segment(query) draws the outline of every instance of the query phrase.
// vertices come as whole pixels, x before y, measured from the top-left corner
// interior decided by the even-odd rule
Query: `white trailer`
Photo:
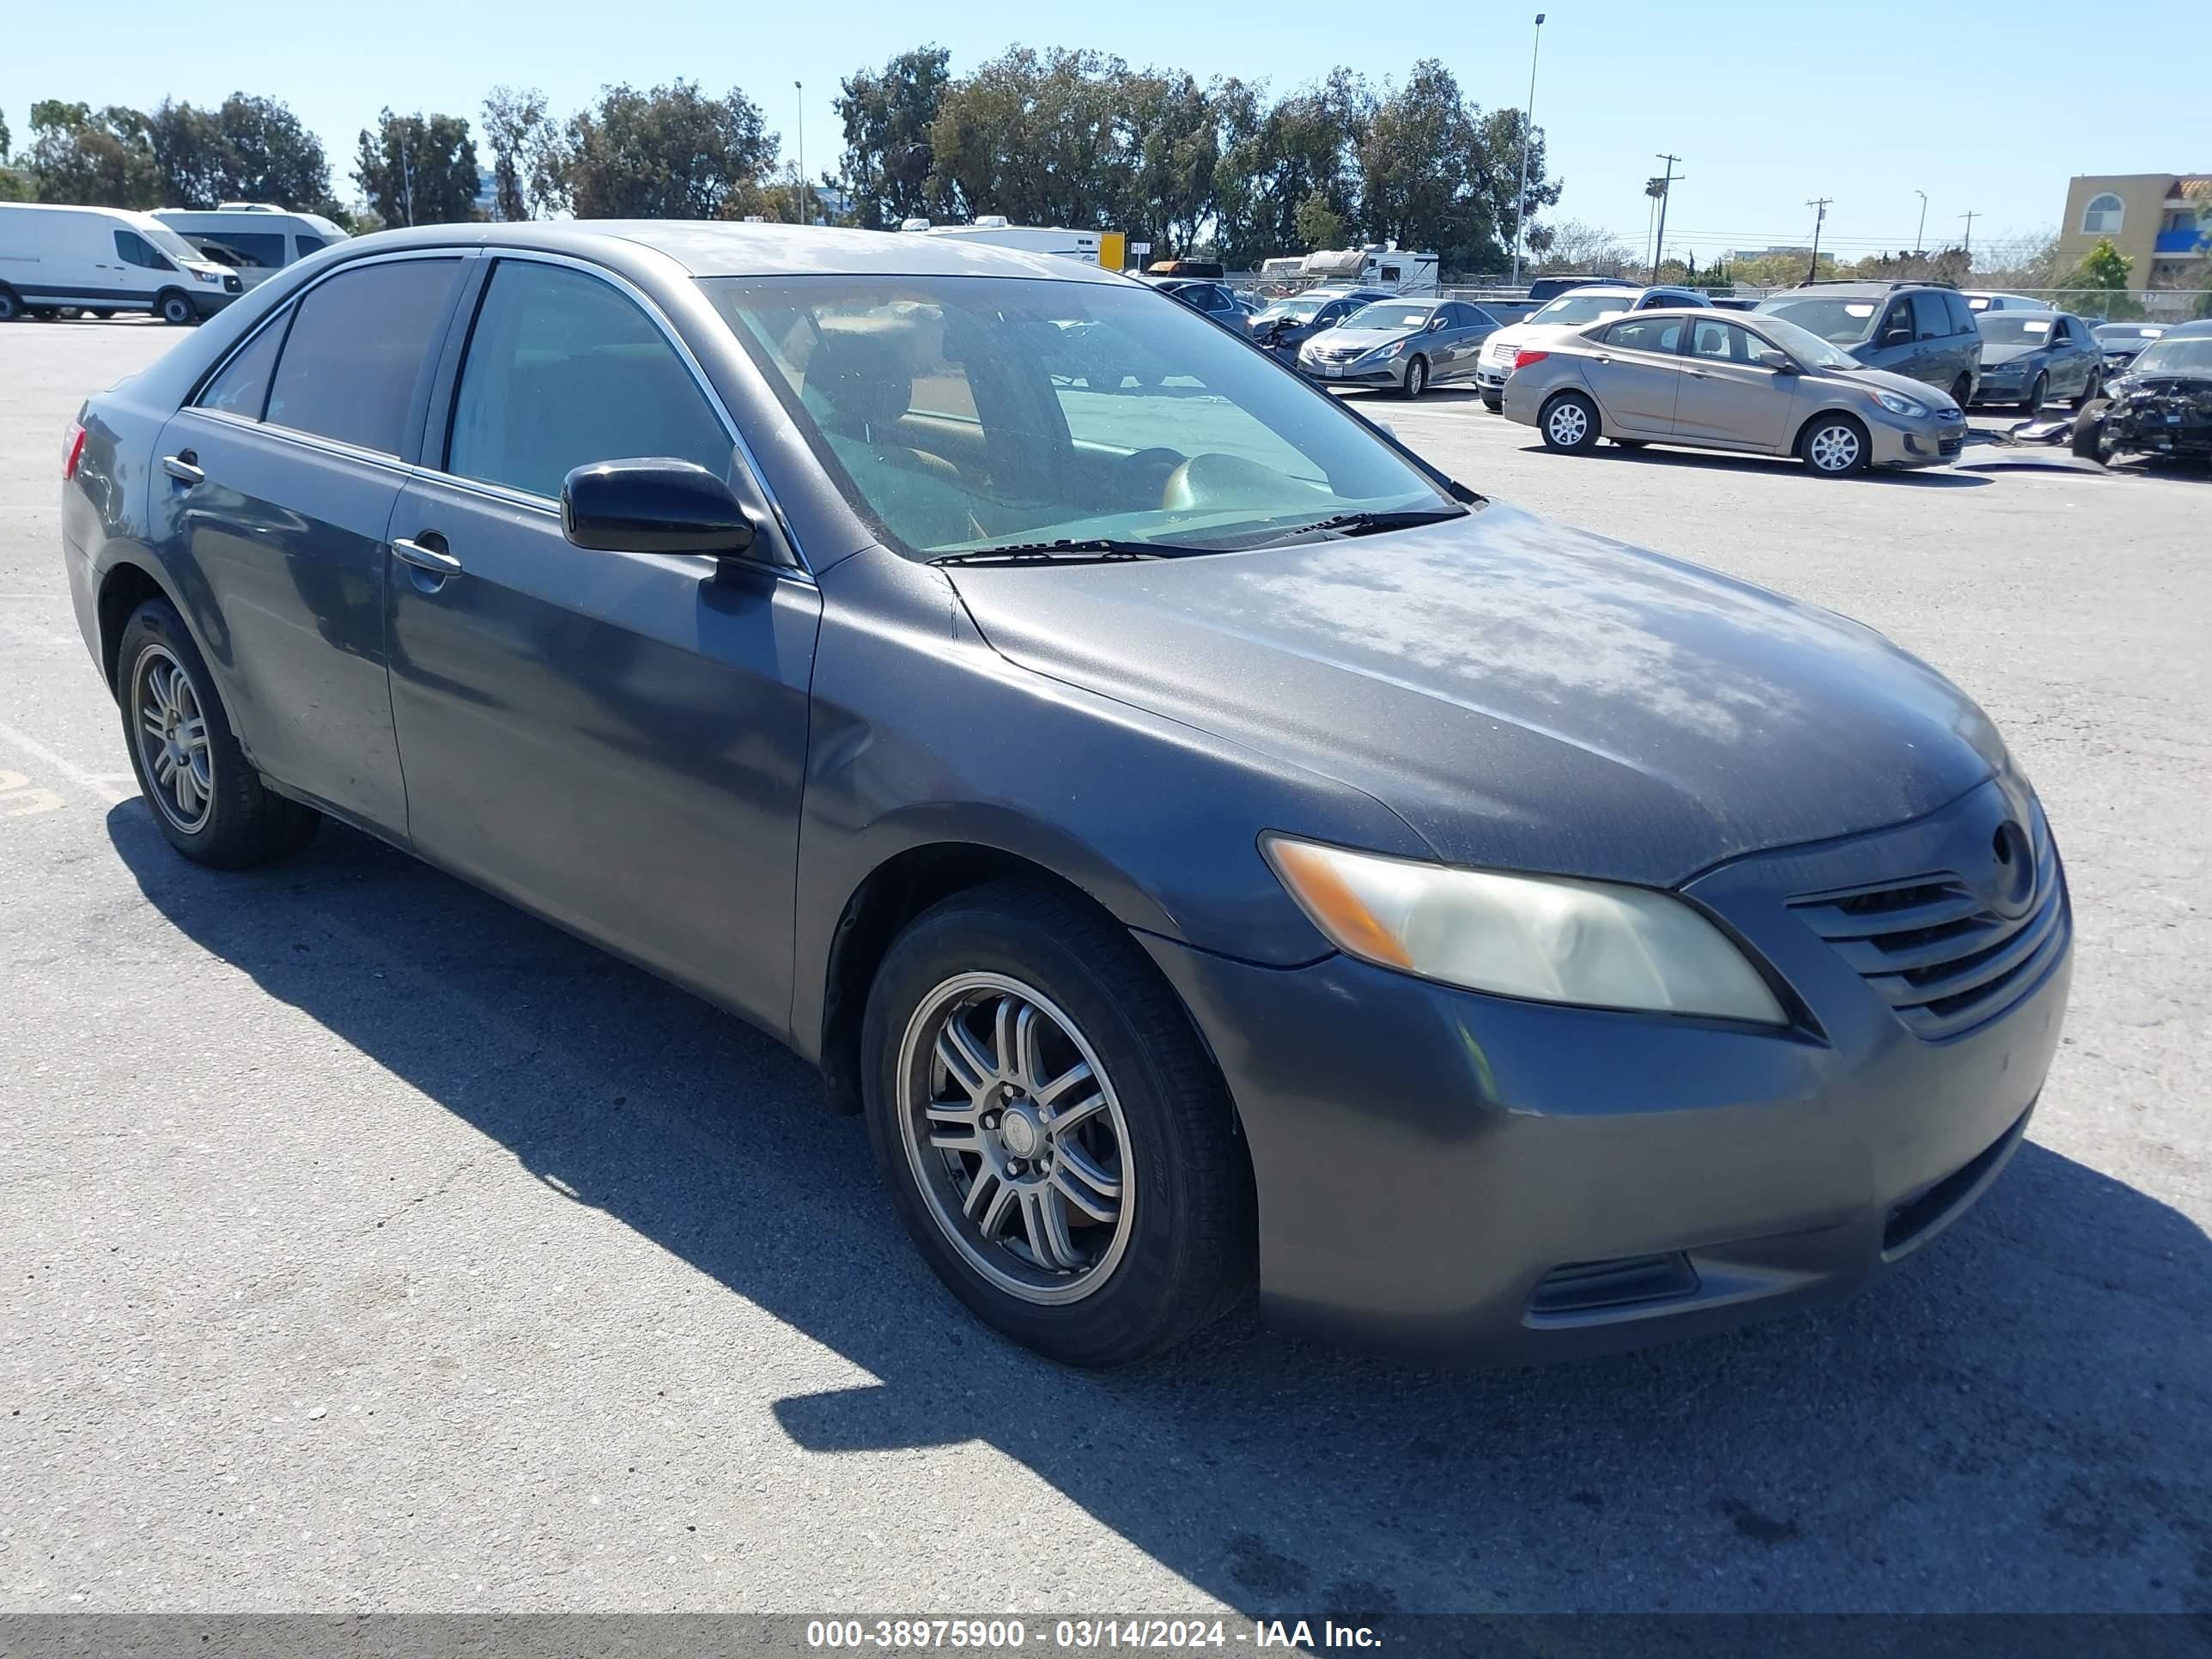
[[[985,216],[967,225],[932,226],[925,221],[908,221],[901,228],[905,231],[961,240],[975,241],[1075,258],[1093,266],[1101,264],[1102,234],[1097,231],[1013,226],[1003,216]]]
[[[1387,245],[1364,248],[1316,252],[1305,257],[1301,272],[1306,280],[1382,289],[1413,296],[1440,292],[1438,258],[1435,253],[1401,250]]]

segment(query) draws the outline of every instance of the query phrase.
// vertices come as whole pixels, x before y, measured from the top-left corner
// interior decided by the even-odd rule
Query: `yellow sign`
[[[1123,269],[1126,257],[1126,234],[1117,231],[1101,232],[1099,241],[1099,263],[1105,269],[1118,271]]]

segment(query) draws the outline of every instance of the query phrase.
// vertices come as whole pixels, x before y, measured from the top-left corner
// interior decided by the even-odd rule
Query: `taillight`
[[[78,470],[86,439],[86,431],[81,423],[72,421],[65,433],[64,482],[72,481]]]
[[[1542,350],[1524,349],[1516,351],[1513,367],[1516,371],[1545,360],[1551,354]]]

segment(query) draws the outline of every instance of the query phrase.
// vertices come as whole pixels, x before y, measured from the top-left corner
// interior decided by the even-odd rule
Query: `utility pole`
[[[1807,279],[1808,283],[1817,280],[1818,258],[1820,233],[1827,206],[1831,204],[1833,198],[1823,197],[1807,201],[1806,205],[1816,208],[1816,222],[1810,262]]]
[[[1650,282],[1655,284],[1658,282],[1660,267],[1663,258],[1663,237],[1667,209],[1671,192],[1671,184],[1681,178],[1672,171],[1675,163],[1680,157],[1670,153],[1656,156],[1666,163],[1666,173],[1656,183],[1660,185],[1657,230],[1653,249]]]
[[[398,130],[400,155],[403,173],[404,208],[407,225],[411,228],[414,223],[412,207],[411,170],[409,164],[407,144],[407,130],[403,117]]]
[[[1528,160],[1533,135],[1533,103],[1540,40],[1540,31],[1546,15],[1540,12],[1534,16],[1534,33],[1532,49],[1529,88],[1524,116],[1523,143],[1522,148],[1519,190],[1516,203],[1516,220],[1513,242],[1511,284],[1518,286]]]
[[[805,205],[806,195],[805,171],[804,162],[804,112],[803,83],[795,78],[793,84],[795,91],[799,94],[799,123],[796,132],[799,195],[799,224],[805,225],[811,222]]]
[[[1917,229],[1914,252],[1917,255],[1924,253],[1924,225],[1928,198],[1924,191],[1917,190],[1913,192],[1919,197],[1921,204],[1918,228]]]
[[[1960,216],[1965,222],[1966,227],[1964,244],[1964,251],[1968,256],[1969,269],[1971,269],[1971,246],[1972,226],[1973,220],[1980,216],[1978,210],[1971,210]]]

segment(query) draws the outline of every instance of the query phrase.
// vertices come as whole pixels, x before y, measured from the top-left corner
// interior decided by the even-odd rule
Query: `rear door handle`
[[[390,544],[398,558],[410,565],[441,578],[455,576],[462,573],[464,566],[458,557],[443,550],[428,546],[416,540],[402,538],[394,539]]]
[[[194,451],[185,450],[179,454],[163,457],[161,465],[166,473],[173,479],[188,485],[197,485],[205,481],[205,473],[195,462]]]

